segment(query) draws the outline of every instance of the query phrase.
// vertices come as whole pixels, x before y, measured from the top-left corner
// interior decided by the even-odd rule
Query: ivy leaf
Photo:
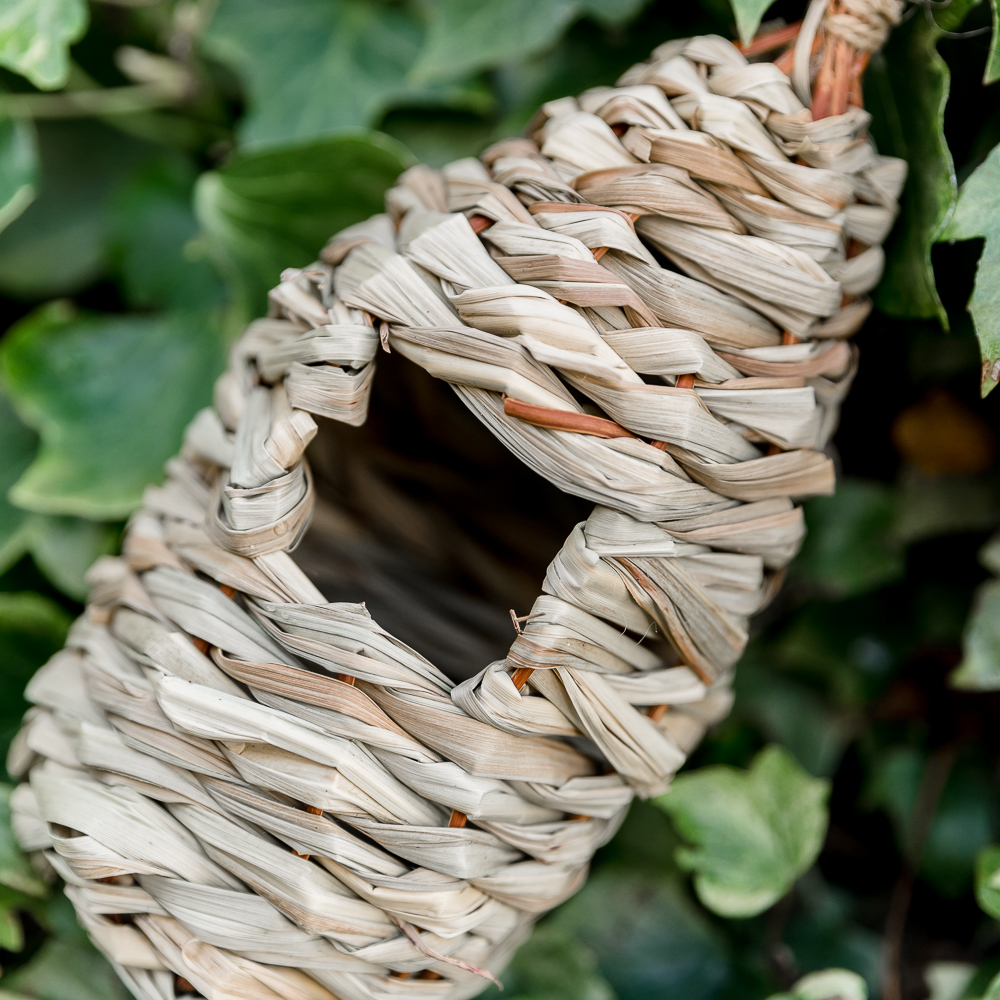
[[[1000,187],[1000,145],[992,149],[984,161],[963,184],[955,212],[940,239],[953,241],[984,237],[985,243],[978,265],[973,293],[968,305],[978,337],[982,362],[981,391],[984,397],[1000,382]]]
[[[28,860],[19,848],[11,827],[10,797],[13,790],[12,785],[0,783],[0,884],[35,897],[45,897],[48,893],[48,886],[34,875]],[[12,930],[9,922],[0,921],[0,946],[9,950],[20,950],[10,947],[4,937],[10,934]],[[19,922],[16,926],[16,933],[20,933]]]
[[[894,535],[905,545],[931,538],[954,534],[988,531],[1000,523],[1000,479],[994,474],[981,475],[927,476],[912,468],[903,467],[897,484],[898,514],[893,530]],[[964,446],[959,442],[955,450],[960,450]]]
[[[117,547],[119,533],[115,525],[79,518],[32,514],[10,505],[23,519],[20,529],[8,539],[8,543],[0,552],[0,572],[12,567],[24,554],[30,554],[36,566],[56,588],[79,602],[86,598],[89,588],[85,580],[86,571],[99,556],[113,553]]]
[[[992,19],[992,31],[991,42],[983,79],[983,86],[988,85],[1000,79],[1000,0],[990,0]]]
[[[150,156],[153,147],[94,121],[44,122],[37,126],[41,165],[38,198],[0,233],[0,290],[19,299],[37,300],[75,293],[98,278],[106,267],[110,202],[118,186],[139,163]]]
[[[380,127],[382,131],[404,144],[420,162],[433,167],[440,167],[453,160],[478,155],[490,142],[498,130],[495,122],[470,113],[426,108],[406,108],[391,111],[383,118]]]
[[[321,141],[254,153],[239,153],[219,170],[201,174],[195,192],[196,213],[204,231],[208,249],[228,284],[245,321],[265,311],[267,290],[276,284],[283,268],[311,263],[331,235],[382,210],[384,192],[412,159],[401,144],[381,133],[358,131]]]
[[[35,458],[38,446],[38,435],[21,422],[6,395],[0,392],[0,575],[20,558],[26,547],[24,533],[25,525],[31,516],[28,512],[11,504],[7,498],[8,492]]]
[[[22,214],[35,198],[38,172],[38,155],[36,133],[33,125],[26,120],[0,119],[0,232]]]
[[[849,969],[831,968],[811,973],[799,979],[787,993],[773,994],[768,1000],[840,1000],[868,1000],[868,989],[864,978]]]
[[[598,970],[596,955],[560,927],[545,925],[536,928],[527,942],[519,948],[503,976],[505,991],[504,996],[529,997],[533,1000],[616,1000],[614,992]],[[494,987],[481,994],[482,1000],[497,1000],[502,994]]]
[[[225,363],[222,337],[204,314],[76,316],[64,302],[41,308],[13,327],[0,346],[0,377],[21,418],[41,435],[40,452],[9,493],[13,503],[37,512],[108,520],[121,518],[140,505],[144,486],[162,477],[162,464],[178,450],[185,426],[197,410],[209,402],[214,379]]]
[[[978,557],[979,563],[996,575],[1000,575],[1000,532],[991,537],[983,547],[979,550]]]
[[[6,494],[31,464],[38,450],[38,435],[20,421],[6,396],[0,391],[0,574],[4,573],[27,552],[31,552],[36,564],[55,586],[75,599],[82,600],[88,593],[83,574],[98,556],[113,551],[117,541],[117,531],[111,526],[75,518],[33,514],[10,503]]]
[[[767,739],[782,744],[808,772],[816,776],[831,776],[837,767],[844,749],[852,734],[852,720],[842,712],[835,711],[833,706],[808,686],[788,676],[784,671],[767,669],[753,657],[745,657],[735,678],[736,704],[740,717],[748,719]]]
[[[0,597],[0,663],[4,664],[0,676],[0,750],[5,756],[7,745],[19,727],[21,718],[28,706],[23,696],[24,687],[39,667],[62,646],[70,623],[68,616],[52,601],[34,592],[16,593],[1,592]],[[0,883],[14,885],[4,878],[5,856],[3,846],[2,822],[0,822]],[[31,891],[17,885],[23,891]]]
[[[763,16],[775,0],[730,0],[731,5],[734,13],[740,41],[745,45],[751,42],[759,27]]]
[[[935,48],[944,31],[956,29],[977,0],[957,0],[945,9],[934,9],[931,17],[915,16],[894,30],[883,53],[874,58],[866,76],[865,103],[873,115],[872,131],[881,153],[903,157],[909,163],[909,175],[902,199],[901,217],[887,246],[886,272],[876,295],[876,306],[888,315],[905,318],[937,319],[947,328],[948,320],[936,289],[931,261],[931,247],[940,235],[954,207],[957,194],[955,168],[944,133],[944,114],[950,88],[950,70]]]
[[[655,802],[668,812],[681,836],[696,846],[678,849],[677,860],[682,867],[695,872],[694,888],[702,902],[713,911],[727,917],[749,917],[761,912],[781,898],[817,858],[826,832],[829,782],[810,777],[783,748],[773,745],[759,752],[746,772],[726,765],[711,766],[676,778],[671,789]]]
[[[988,914],[996,919],[1000,919],[1000,846],[992,845],[983,849],[978,856],[976,864],[975,883],[977,900],[981,908]]]
[[[263,0],[222,0],[201,41],[207,53],[231,68],[246,82],[250,108],[240,125],[240,139],[247,145],[282,144],[328,136],[348,128],[372,126],[391,105],[408,102],[465,106],[482,103],[484,94],[479,88],[454,83],[431,91],[406,79],[423,43],[423,28],[412,7],[351,0],[287,0],[279,5]]]
[[[472,5],[465,0],[440,0],[433,7],[426,42],[411,75],[414,80],[428,82],[499,65],[504,62],[538,53],[554,44],[568,25],[583,14],[590,14],[610,24],[620,24],[630,19],[644,6],[645,0],[504,0]]]
[[[963,990],[959,995],[959,1000],[1000,1000],[1000,975],[996,972],[1000,965],[1000,960],[994,957],[982,962],[974,972]]]
[[[208,260],[194,258],[188,245],[198,234],[198,224],[193,211],[191,198],[197,170],[188,158],[177,155],[162,157],[141,166],[126,182],[111,206],[111,252],[128,304],[134,308],[199,309],[214,306],[222,300],[224,293],[221,281]]]
[[[0,65],[24,76],[41,90],[57,89],[65,85],[69,72],[68,47],[82,37],[90,21],[85,0],[15,0],[5,4],[0,17]]]
[[[730,973],[729,957],[717,931],[690,899],[676,876],[610,865],[595,873],[581,891],[554,914],[549,924],[569,934],[596,956],[599,972],[610,984],[619,1000],[709,1000],[720,995],[720,988]]]
[[[845,478],[839,482],[834,496],[811,499],[805,506],[808,531],[801,551],[794,565],[797,574],[833,596],[844,597],[869,592],[903,575],[905,564],[901,547],[893,532],[896,504],[892,488],[880,483],[859,479]]]
[[[82,601],[86,598],[89,588],[85,581],[85,573],[99,556],[112,554],[117,548],[119,532],[115,525],[74,517],[64,517],[35,514],[30,517],[24,532],[26,549],[32,556],[36,565],[54,586],[76,600]]]
[[[881,936],[855,920],[856,903],[844,888],[827,884],[815,867],[796,884],[796,916],[788,925],[783,939],[791,950],[798,969],[847,969],[862,976],[872,988],[879,982],[881,971]]]
[[[992,580],[980,586],[976,592],[972,609],[963,634],[963,658],[957,669],[948,678],[953,687],[968,690],[1000,690],[1000,581]]]
[[[27,964],[4,976],[4,991],[41,1000],[130,1000],[130,995],[120,981],[109,963],[89,942],[78,940],[61,940],[49,939]]]
[[[920,854],[919,872],[942,895],[954,898],[967,889],[976,855],[991,838],[992,826],[991,776],[969,760],[960,760],[950,774],[942,793]],[[916,849],[915,811],[920,788],[927,766],[927,755],[912,746],[898,745],[879,752],[872,759],[870,781],[864,796],[865,806],[883,810],[891,819],[901,851],[912,858]]]
[[[24,943],[23,929],[19,916],[15,910],[0,906],[0,947],[7,951],[16,953],[22,950]]]
[[[977,853],[993,838],[993,775],[969,760],[960,760],[951,773],[942,794],[921,856],[920,873],[942,896],[954,899],[969,889]]]

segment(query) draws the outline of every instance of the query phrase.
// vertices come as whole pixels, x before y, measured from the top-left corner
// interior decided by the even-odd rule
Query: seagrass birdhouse
[[[195,993],[211,1000],[462,1000],[499,973],[538,917],[581,887],[593,852],[613,835],[633,797],[661,794],[710,724],[725,716],[749,618],[772,599],[804,533],[800,499],[834,491],[834,468],[826,449],[858,362],[851,339],[868,314],[907,165],[874,149],[861,96],[861,73],[901,13],[899,0],[814,0],[802,22],[763,34],[743,49],[716,35],[667,41],[616,83],[543,105],[525,133],[442,169],[410,168],[387,195],[385,213],[334,235],[311,267],[283,272],[264,316],[242,333],[209,407],[190,424],[182,451],[130,521],[121,558],[103,558],[90,570],[91,598],[64,648],[29,683],[30,711],[11,751],[14,827],[22,847],[60,876],[82,924],[139,1000]],[[402,554],[407,536],[417,549],[435,537],[457,577],[476,580],[486,604],[463,595]],[[547,552],[540,522],[565,526],[569,537]],[[373,549],[364,517],[397,534]],[[370,411],[386,430],[380,446],[362,427]],[[455,460],[450,471],[426,458],[444,447]],[[548,564],[542,581],[524,573],[542,553]],[[393,454],[384,443],[406,439],[410,454]],[[387,486],[385,467],[413,489]],[[336,502],[354,495],[353,521]],[[355,584],[367,565],[370,594]]]

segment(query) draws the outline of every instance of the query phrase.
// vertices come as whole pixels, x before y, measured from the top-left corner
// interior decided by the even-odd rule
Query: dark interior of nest
[[[379,353],[367,422],[359,428],[319,418],[319,432],[306,453],[316,481],[317,503],[311,526],[293,556],[329,601],[363,602],[380,626],[424,655],[455,680],[465,679],[506,653],[515,635],[510,609],[524,616],[540,592],[546,568],[575,523],[586,519],[592,504],[559,491],[512,456],[458,399],[452,389],[400,355]]]
[[[515,635],[510,611],[526,616],[540,591],[546,568],[575,524],[587,518],[593,504],[561,492],[510,454],[459,400],[452,389],[400,355],[379,352],[367,422],[358,428],[319,418],[319,432],[306,453],[316,481],[317,501],[313,522],[293,557],[330,601],[364,602],[377,624],[424,655],[455,680],[463,680],[505,655]]]

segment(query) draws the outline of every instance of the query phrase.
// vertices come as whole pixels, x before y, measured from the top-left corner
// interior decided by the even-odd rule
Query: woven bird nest
[[[138,999],[163,1000],[191,991],[211,999],[300,1000],[473,997],[500,970],[539,916],[581,887],[593,852],[613,835],[633,796],[660,794],[710,724],[729,710],[732,669],[746,644],[748,619],[772,598],[804,532],[799,498],[833,491],[834,467],[824,451],[857,364],[849,339],[868,314],[906,164],[878,154],[869,140],[858,80],[899,13],[896,2],[816,1],[801,24],[766,34],[743,50],[716,36],[666,42],[618,83],[544,105],[526,133],[438,171],[414,166],[387,195],[387,213],[335,235],[312,267],[286,271],[270,295],[271,313],[247,327],[216,387],[215,406],[196,417],[162,487],[150,487],[126,534],[123,556],[92,567],[90,604],[61,650],[28,685],[32,708],[10,754],[16,836],[61,876],[82,923]],[[383,349],[437,376],[518,459],[560,489],[597,505],[557,553],[507,655],[459,683],[378,625],[361,603],[329,603],[290,555],[309,526],[316,490],[304,453],[321,418],[361,425]]]

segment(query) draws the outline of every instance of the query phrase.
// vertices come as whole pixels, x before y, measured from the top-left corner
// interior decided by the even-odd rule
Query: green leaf
[[[178,450],[185,426],[197,410],[209,402],[214,379],[225,363],[222,338],[204,314],[77,316],[62,302],[39,309],[14,327],[0,346],[0,378],[24,422],[38,431],[42,442],[38,455],[10,492],[13,503],[38,512],[101,519],[120,519],[140,505],[144,486],[162,478],[162,464]]]
[[[979,976],[975,964],[959,961],[944,960],[927,963],[924,970],[924,980],[929,990],[929,1000],[963,1000],[968,997],[982,997],[982,989],[974,993],[970,991],[973,987],[973,981]]]
[[[384,132],[400,142],[417,157],[420,162],[433,167],[440,167],[453,160],[478,155],[490,142],[496,131],[494,123],[467,112],[452,112],[439,109],[409,108],[389,112],[383,119],[380,126]]]
[[[0,784],[0,883],[18,891],[32,896],[43,897],[48,894],[48,886],[34,875],[27,859],[20,849],[11,828],[10,796],[13,789],[9,784]],[[12,932],[9,921],[0,921],[0,946],[10,950],[20,950],[8,946],[4,936]],[[20,926],[18,922],[16,932],[20,934]]]
[[[980,906],[984,911],[995,919],[1000,920],[1000,846],[992,845],[985,848],[979,853],[976,863],[975,883],[977,900]]]
[[[918,794],[925,761],[924,754],[914,746],[898,745],[889,748],[876,756],[872,763],[870,781],[864,793],[863,801],[866,808],[883,810],[891,819],[900,847],[910,853],[911,819]]]
[[[679,841],[667,816],[650,802],[636,798],[632,801],[625,819],[611,843],[602,849],[602,861],[637,870],[647,873],[678,875],[674,854]]]
[[[992,580],[979,587],[976,592],[972,609],[963,634],[963,658],[957,669],[949,676],[949,683],[956,688],[968,690],[1000,690],[1000,581]]]
[[[465,0],[439,0],[433,7],[426,41],[410,77],[423,82],[450,78],[537,54],[551,47],[569,24],[585,14],[610,25],[619,25],[632,19],[649,0],[492,0],[488,3],[470,3]]]
[[[372,126],[393,103],[435,96],[408,83],[406,78],[421,46],[423,30],[412,8],[357,0],[287,0],[279,5],[263,0],[222,0],[201,42],[208,53],[235,70],[247,83],[250,110],[240,123],[240,137],[244,144],[273,144],[319,138],[349,128]],[[455,90],[438,92],[435,104],[462,99]]]
[[[188,246],[199,232],[192,205],[192,193],[197,170],[187,158],[180,155],[160,158],[141,167],[127,182],[112,205],[112,255],[121,277],[124,295],[129,305],[135,308],[202,309],[218,304],[224,293],[219,277],[207,259],[194,259]]]
[[[865,980],[856,973],[845,969],[831,968],[811,973],[799,979],[787,993],[773,995],[767,1000],[835,1000],[868,1000],[868,989]]]
[[[766,668],[752,660],[743,659],[735,678],[736,710],[739,716],[752,721],[768,740],[779,743],[791,752],[801,765],[814,776],[831,776],[839,763],[843,750],[851,736],[853,725],[850,718],[836,711],[829,702],[804,684]]]
[[[972,880],[976,856],[992,840],[993,826],[994,798],[992,776],[969,761],[962,760],[952,770],[938,804],[921,857],[920,874],[943,896],[953,899],[967,891]]]
[[[116,550],[119,532],[116,526],[81,518],[40,515],[33,515],[25,528],[27,547],[38,567],[55,587],[76,600],[84,601],[89,589],[84,578],[86,572],[98,557],[112,553]]]
[[[3,979],[5,990],[40,1000],[127,1000],[129,995],[106,959],[90,943],[74,941],[48,940],[27,965],[20,967]]]
[[[16,910],[5,908],[0,908],[0,948],[10,952],[20,952],[24,945],[24,939],[21,921]]]
[[[21,422],[6,395],[0,390],[0,573],[4,572],[20,558],[26,549],[25,525],[31,514],[11,504],[7,498],[8,492],[35,458],[38,446],[38,435]]]
[[[991,537],[987,543],[981,548],[978,554],[978,560],[982,565],[996,575],[1000,575],[1000,532]]]
[[[902,576],[905,566],[901,546],[893,532],[896,509],[893,489],[881,483],[844,477],[838,483],[834,496],[816,498],[807,502],[805,508],[808,533],[794,567],[796,574],[834,597],[844,597],[868,592]]]
[[[695,889],[702,902],[713,911],[727,917],[753,916],[775,903],[814,862],[822,845],[827,823],[826,799],[830,788],[827,781],[810,777],[783,748],[772,745],[759,752],[746,772],[726,765],[711,766],[676,778],[671,789],[655,801],[668,812],[681,836],[696,846],[678,849],[677,860],[682,867],[695,872]]]
[[[887,246],[886,272],[876,295],[876,306],[888,315],[907,318],[937,318],[945,327],[949,321],[936,290],[931,260],[931,247],[940,235],[954,207],[957,191],[954,164],[944,133],[944,116],[950,88],[950,70],[935,48],[944,30],[956,29],[977,0],[958,0],[945,9],[934,9],[932,18],[917,15],[895,29],[882,54],[874,57],[866,77],[866,107],[873,113],[872,131],[881,153],[903,157],[909,164],[909,177],[903,194],[901,217]]]
[[[31,553],[37,565],[55,586],[80,601],[87,595],[83,574],[97,556],[114,551],[118,532],[111,526],[73,518],[33,514],[10,503],[6,495],[33,461],[38,450],[38,435],[19,420],[6,395],[0,392],[0,574],[4,573],[27,552]]]
[[[992,31],[991,42],[983,79],[983,85],[988,85],[1000,79],[1000,9],[998,9],[998,0],[990,0],[992,20]]]
[[[998,1000],[1000,996],[1000,975],[996,974],[1000,966],[1000,959],[993,957],[980,964],[964,991],[959,994],[958,1000]]]
[[[598,970],[596,957],[591,951],[561,928],[549,924],[536,928],[529,940],[517,951],[503,977],[505,996],[523,996],[538,1000],[615,1000],[615,995],[611,987]],[[502,995],[495,987],[481,994],[482,1000],[493,1000]]]
[[[26,77],[37,87],[43,90],[57,89],[65,85],[69,72],[69,46],[81,38],[87,29],[89,18],[85,0],[14,0],[5,4],[0,16],[0,65]]]
[[[759,28],[763,15],[775,0],[730,0],[731,5],[734,13],[740,41],[745,45],[751,41]]]
[[[1000,522],[1000,479],[994,474],[943,476],[928,476],[911,467],[902,469],[897,490],[897,514],[892,533],[904,545],[936,537],[990,530]]]
[[[803,877],[796,886],[796,906],[794,919],[790,921],[782,940],[791,948],[798,969],[844,968],[863,976],[872,989],[879,983],[882,968],[882,936],[854,920],[854,912],[858,907],[853,896],[842,888],[825,883],[815,867]]]
[[[24,212],[35,198],[38,175],[38,158],[37,139],[34,127],[29,121],[0,118],[0,232]]]
[[[978,264],[974,289],[968,305],[978,337],[982,362],[981,391],[984,397],[1000,382],[1000,185],[1000,145],[992,149],[984,161],[963,184],[955,212],[941,239],[953,241],[984,237],[985,244]]]
[[[150,156],[151,147],[95,121],[43,122],[37,126],[41,164],[38,198],[0,234],[0,291],[20,299],[36,300],[75,293],[101,276],[107,266],[107,241],[110,217],[109,203],[117,187],[142,160]]]
[[[569,934],[596,955],[599,971],[612,987],[619,1000],[713,1000],[729,972],[728,956],[719,935],[700,909],[694,906],[676,877],[609,866],[595,873],[584,888],[552,916],[551,924]]]
[[[0,664],[4,665],[0,673],[0,754],[5,755],[7,746],[19,727],[21,718],[28,706],[23,696],[24,687],[39,667],[62,647],[70,622],[68,616],[53,602],[36,593],[18,593],[0,592]]]
[[[897,745],[879,753],[872,762],[871,779],[864,796],[865,806],[883,809],[891,819],[901,851],[912,859],[919,847],[919,873],[943,896],[954,898],[967,890],[976,855],[990,839],[992,832],[993,799],[990,776],[970,761],[960,760],[952,770],[939,800],[924,844],[915,844],[915,810],[927,763],[926,755],[913,746]]]
[[[322,246],[337,231],[382,210],[384,192],[411,161],[407,151],[393,139],[379,133],[359,131],[318,142],[255,153],[239,153],[220,170],[201,174],[195,191],[196,211],[214,260],[230,285],[232,295],[245,321],[265,311],[267,290],[276,284],[283,268],[305,265],[316,259]]]
[[[579,0],[581,14],[592,18],[607,27],[621,27],[633,19],[648,4],[650,0]]]
[[[56,891],[52,893],[38,906],[33,911],[36,920],[52,937],[61,941],[81,945],[86,948],[90,942],[86,931],[81,925],[73,905],[63,892]]]

